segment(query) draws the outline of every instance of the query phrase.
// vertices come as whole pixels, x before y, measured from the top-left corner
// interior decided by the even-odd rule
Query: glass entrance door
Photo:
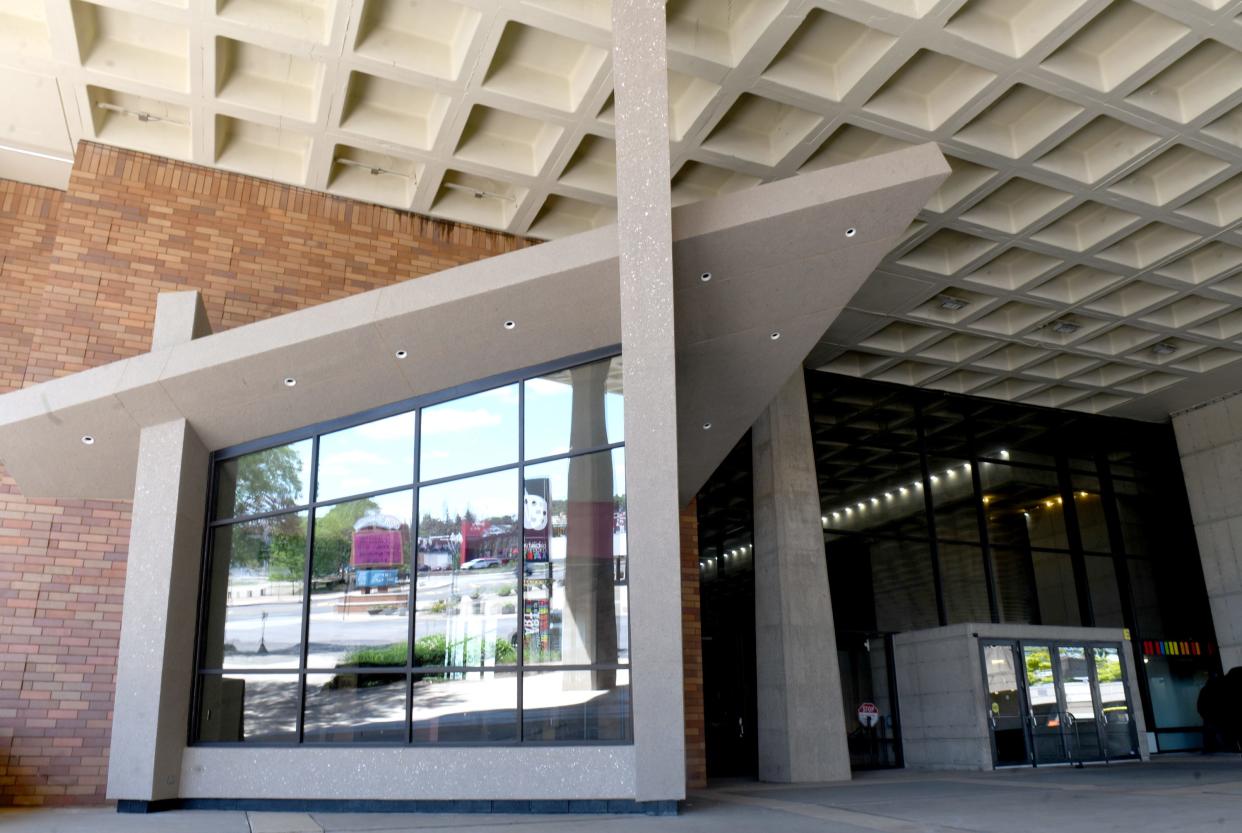
[[[998,642],[984,642],[983,651],[995,764],[999,766],[1018,764],[1044,765],[1106,760],[1138,756],[1137,739],[1119,644]]]

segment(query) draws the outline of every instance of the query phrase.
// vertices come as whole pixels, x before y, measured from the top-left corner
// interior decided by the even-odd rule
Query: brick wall
[[[699,561],[699,546],[697,501],[693,500],[680,512],[681,580],[685,731],[687,789],[704,788],[707,782],[702,654],[702,633],[700,612]]]
[[[81,143],[66,193],[0,180],[0,393],[148,350],[158,291],[200,289],[214,329],[218,331],[529,245],[512,237],[136,153]],[[104,801],[111,709],[129,527],[128,503],[26,500],[0,467],[0,804],[89,804]]]

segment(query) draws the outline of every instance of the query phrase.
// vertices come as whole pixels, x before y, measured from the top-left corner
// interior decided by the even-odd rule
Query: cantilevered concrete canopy
[[[26,497],[131,498],[141,428],[185,417],[207,448],[223,447],[620,342],[617,230],[610,226],[150,352],[0,397],[0,457]],[[692,496],[804,358],[950,170],[935,145],[930,143],[674,209],[673,216],[680,490],[683,500]]]

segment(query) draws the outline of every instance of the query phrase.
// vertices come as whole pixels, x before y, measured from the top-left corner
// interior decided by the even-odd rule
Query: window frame
[[[297,666],[291,668],[251,669],[206,668],[204,662],[214,531],[246,522],[307,512],[307,572],[311,571],[316,510],[393,493],[411,491],[411,600],[416,573],[419,490],[431,486],[514,469],[519,487],[517,508],[519,521],[525,467],[625,449],[624,431],[620,441],[525,460],[525,382],[545,375],[623,356],[621,345],[614,344],[484,378],[215,450],[209,456],[196,611],[187,745],[201,747],[246,748],[412,748],[634,745],[632,662],[555,664],[524,661],[526,652],[520,644],[513,665],[473,666],[415,666],[414,641],[416,609],[411,605],[408,612],[408,646],[405,666],[390,669],[338,667],[329,672],[313,669],[307,661],[310,585],[303,586],[301,608],[301,650]],[[419,477],[423,409],[514,384],[518,387],[517,456],[513,462],[421,481]],[[524,739],[523,682],[527,668],[533,673],[592,671],[624,673],[631,677],[625,685],[626,733],[622,739],[532,740]],[[515,676],[515,741],[451,741],[428,743],[412,740],[412,685],[427,674],[465,672]],[[390,673],[405,680],[404,741],[309,741],[304,740],[307,679],[313,675],[327,673]],[[412,481],[362,493],[319,500],[317,492],[319,437],[332,433],[416,410]],[[294,741],[209,741],[198,738],[205,677],[266,676],[295,676],[298,687]],[[215,518],[218,464],[246,455],[310,439],[311,443],[308,502],[259,513]],[[524,563],[518,561],[515,574],[517,627],[521,633],[525,574]],[[629,564],[620,585],[628,586]],[[628,618],[624,638],[630,644]]]

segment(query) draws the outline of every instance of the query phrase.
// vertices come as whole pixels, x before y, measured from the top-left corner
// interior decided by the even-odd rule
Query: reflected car
[[[500,566],[502,562],[498,559],[492,558],[476,558],[462,564],[461,569],[466,570],[477,570]]]

